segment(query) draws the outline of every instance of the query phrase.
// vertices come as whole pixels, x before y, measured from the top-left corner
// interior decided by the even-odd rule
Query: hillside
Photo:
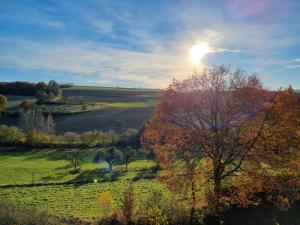
[[[100,130],[112,130],[116,120],[120,120],[124,123],[124,128],[130,128],[139,129],[150,117],[155,105],[161,94],[160,90],[152,89],[116,88],[104,87],[80,86],[75,86],[68,88],[64,88],[62,92],[62,96],[58,99],[56,104],[45,104],[39,105],[43,108],[44,112],[50,112],[53,116],[56,127],[56,132],[59,134],[63,133],[67,131],[82,132],[95,129]],[[19,120],[15,113],[19,111],[19,104],[24,100],[36,101],[35,97],[27,96],[8,95],[7,98],[9,103],[6,109],[6,114],[0,118],[0,124],[4,124],[12,126],[19,126]]]

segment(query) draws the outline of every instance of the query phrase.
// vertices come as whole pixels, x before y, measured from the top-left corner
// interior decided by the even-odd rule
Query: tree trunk
[[[112,163],[109,163],[109,167],[111,173],[112,171]]]
[[[126,172],[128,169],[128,163],[127,161],[125,165],[126,167]]]
[[[192,194],[192,203],[190,215],[190,223],[191,225],[194,224],[194,216],[195,212],[196,196],[196,191],[194,178],[192,178],[191,190]]]
[[[221,186],[221,180],[218,176],[214,178],[214,209],[217,216],[221,215],[220,214],[220,205],[221,191],[222,187]]]

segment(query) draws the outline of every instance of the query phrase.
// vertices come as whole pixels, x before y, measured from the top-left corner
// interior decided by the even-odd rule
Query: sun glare
[[[208,44],[204,42],[200,43],[198,43],[193,46],[190,50],[190,57],[193,64],[200,64],[201,62],[201,61],[206,54],[210,52],[210,49]]]

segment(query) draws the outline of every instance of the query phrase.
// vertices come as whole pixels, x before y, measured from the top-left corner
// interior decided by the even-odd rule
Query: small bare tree
[[[71,155],[70,161],[74,168],[72,172],[72,173],[77,174],[75,173],[79,173],[81,168],[78,168],[79,164],[80,166],[79,153],[77,151],[75,152]]]
[[[42,111],[36,108],[32,108],[34,109],[24,110],[23,109],[20,113],[20,127],[27,133],[29,133],[35,130],[43,131],[44,129],[44,124],[45,122],[44,117]]]
[[[45,124],[44,129],[46,133],[51,134],[55,133],[55,123],[54,123],[52,115],[49,113],[45,121]]]

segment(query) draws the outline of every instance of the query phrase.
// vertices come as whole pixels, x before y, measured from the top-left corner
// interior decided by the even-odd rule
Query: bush
[[[33,102],[29,100],[24,100],[19,104],[21,105],[19,105],[21,109],[25,111],[29,110],[33,110],[33,109],[37,108],[37,105]]]
[[[81,141],[86,145],[90,147],[96,146],[97,144],[104,145],[108,145],[117,143],[118,137],[113,131],[105,132],[94,130],[95,131],[90,131],[84,132],[81,136]]]
[[[80,135],[76,134],[78,133],[72,132],[66,132],[63,136],[64,139],[67,143],[72,144],[80,142]]]
[[[5,107],[6,109],[7,103],[7,99],[4,95],[0,95],[0,114],[1,116],[1,112],[4,111]]]
[[[22,130],[16,127],[8,127],[4,125],[1,125],[0,128],[0,139],[2,143],[21,143],[26,141],[26,137]]]
[[[81,139],[84,144],[90,147],[96,146],[98,142],[99,143],[100,142],[103,135],[101,134],[103,133],[95,130],[93,131],[89,131],[85,132],[81,135]]]

